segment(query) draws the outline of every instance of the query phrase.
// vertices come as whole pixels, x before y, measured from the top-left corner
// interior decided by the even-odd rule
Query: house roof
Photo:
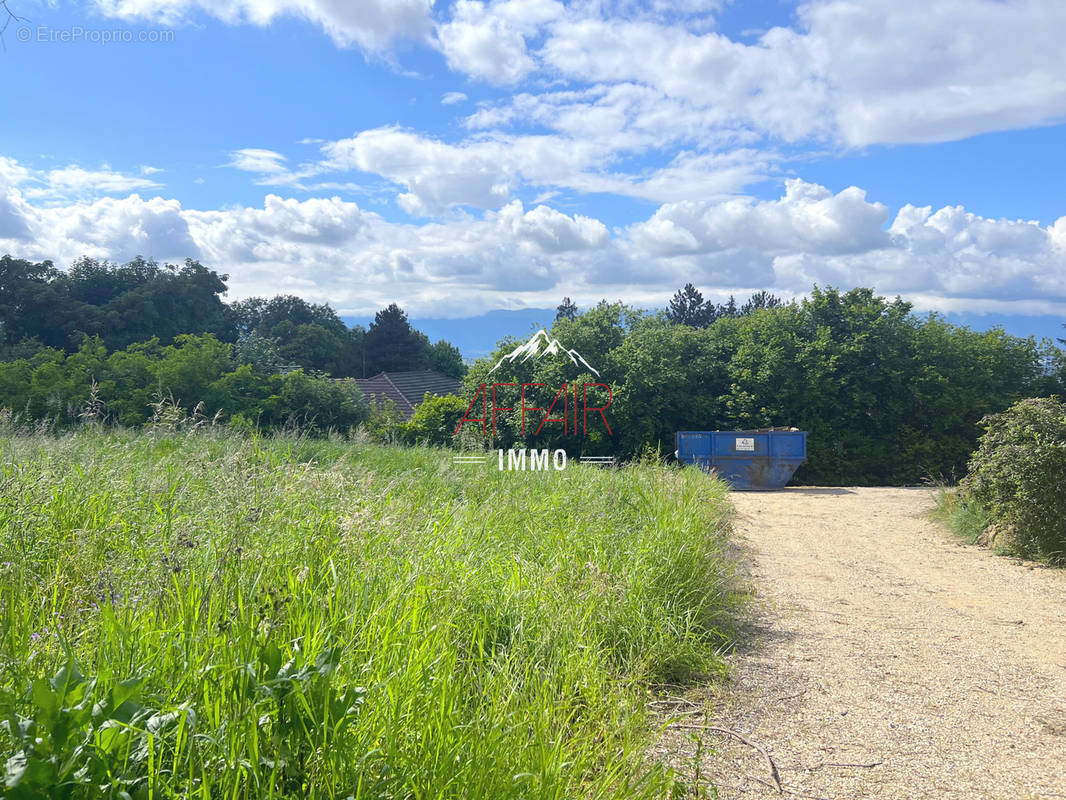
[[[461,394],[462,386],[460,381],[432,370],[398,372],[382,372],[370,378],[355,379],[356,383],[367,398],[374,402],[382,402],[386,397],[395,403],[405,419],[409,419],[427,392],[432,395]]]
[[[370,378],[354,380],[368,400],[375,403],[381,403],[387,399],[393,401],[406,420],[413,414],[414,406],[392,382],[384,372]]]

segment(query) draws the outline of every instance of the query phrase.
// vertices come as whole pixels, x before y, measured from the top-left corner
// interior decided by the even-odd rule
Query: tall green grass
[[[989,515],[981,505],[966,495],[964,491],[958,488],[941,487],[936,494],[932,516],[969,544],[980,544],[991,523]]]
[[[698,471],[647,465],[605,471],[577,466],[551,473],[500,473],[493,467],[453,466],[446,451],[377,448],[343,441],[243,438],[208,431],[192,435],[84,431],[63,437],[11,435],[0,439],[0,703],[7,724],[0,734],[0,761],[6,760],[7,797],[57,797],[652,798],[669,794],[671,776],[646,755],[654,734],[644,713],[649,686],[718,674],[737,598],[725,549],[729,513],[723,485]]]

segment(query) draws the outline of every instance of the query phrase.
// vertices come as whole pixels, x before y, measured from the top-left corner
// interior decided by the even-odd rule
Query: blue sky
[[[872,0],[868,2],[755,0],[430,2],[426,0],[84,0],[78,3],[7,0],[13,18],[4,33],[0,139],[0,251],[65,264],[84,254],[121,261],[138,254],[171,261],[191,256],[230,275],[231,298],[291,291],[359,318],[396,299],[416,318],[459,318],[496,310],[553,307],[565,294],[586,305],[603,297],[661,307],[676,288],[690,280],[715,300],[764,288],[792,298],[818,285],[866,285],[965,321],[1002,323],[1018,333],[1052,334],[1066,315],[1066,58],[1057,33],[1066,28],[1066,5],[1056,0]]]

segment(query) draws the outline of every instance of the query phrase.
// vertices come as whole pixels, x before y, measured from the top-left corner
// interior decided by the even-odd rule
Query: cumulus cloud
[[[5,241],[2,232],[10,227],[11,220],[3,218],[4,208],[0,206],[0,250],[19,256],[53,260],[60,265],[68,264],[81,255],[125,261],[141,254],[173,261],[200,256],[199,248],[190,235],[188,224],[178,201],[159,198],[143,199],[136,193],[123,198],[102,198],[94,201],[42,208],[23,205],[17,209],[20,213],[16,223],[24,227],[26,234],[21,240]]]
[[[26,180],[30,174],[13,159],[0,157],[0,241],[7,240],[21,246],[32,237],[27,220],[33,212],[17,186]]]
[[[562,4],[553,0],[500,0],[486,4],[477,0],[459,0],[455,5],[450,20],[437,26],[438,45],[451,68],[494,84],[514,84],[534,70],[537,65],[527,51],[526,38],[535,35],[544,24],[562,16],[564,12]]]
[[[82,254],[125,260],[139,254],[173,262],[191,255],[230,275],[231,297],[292,292],[355,313],[367,312],[400,296],[412,312],[463,315],[493,308],[552,305],[565,293],[583,302],[616,297],[659,305],[679,286],[691,280],[712,297],[767,288],[789,296],[808,292],[812,284],[873,287],[881,292],[919,299],[926,307],[1008,310],[1012,307],[1066,313],[1066,216],[1047,226],[1031,221],[984,218],[955,205],[937,209],[905,205],[894,213],[855,186],[836,192],[794,179],[777,199],[729,198],[664,204],[646,219],[612,233],[601,221],[541,204],[528,208],[515,199],[477,216],[466,213],[416,225],[393,222],[340,197],[297,199],[268,194],[262,205],[203,210],[183,208],[177,200],[133,194],[40,207],[29,204],[19,188],[33,177],[15,162],[0,160],[0,251],[66,264]]]
[[[611,170],[616,155],[609,141],[552,135],[478,135],[458,143],[448,143],[405,129],[392,126],[363,131],[353,137],[324,144],[324,159],[311,168],[317,172],[360,171],[381,176],[406,189],[395,197],[402,209],[415,216],[439,216],[460,205],[483,209],[498,209],[511,200],[518,187],[566,188],[585,193],[611,193],[660,202],[681,198],[714,198],[736,193],[747,184],[766,175],[773,155],[742,147],[721,154],[680,153],[663,166],[653,170]]]
[[[884,204],[868,202],[864,191],[852,186],[834,195],[824,187],[792,179],[787,181],[785,195],[777,201],[755,201],[749,198],[739,198],[717,203],[694,201],[667,204],[659,208],[651,218],[630,228],[630,236],[644,251],[664,256],[714,252],[738,248],[753,248],[770,254],[802,252],[823,255],[864,252],[890,246],[890,237],[882,228],[890,212]]]
[[[605,0],[565,4],[554,0],[464,0],[435,6],[430,0],[217,0],[94,0],[101,11],[112,17],[180,24],[191,16],[210,15],[226,22],[265,25],[286,14],[320,25],[340,46],[353,44],[383,54],[399,38],[415,38],[439,50],[452,70],[476,81],[513,88],[498,99],[484,102],[464,120],[467,137],[445,140],[397,127],[372,129],[324,146],[323,161],[288,169],[283,154],[251,147],[233,152],[231,166],[257,173],[256,184],[310,190],[306,179],[321,172],[352,170],[372,173],[404,188],[394,198],[408,213],[435,217],[460,206],[500,210],[523,184],[544,191],[610,192],[663,203],[720,199],[768,177],[781,175],[796,147],[852,148],[877,143],[941,141],[1061,120],[1066,114],[1066,48],[1060,47],[1058,32],[1066,27],[1066,4],[1056,0],[807,0],[798,5],[789,24],[734,39],[715,28],[722,0]],[[465,92],[448,91],[440,99],[446,107],[467,101]],[[112,191],[145,191],[156,186],[129,183]],[[353,181],[332,178],[319,186],[340,187]]]
[[[397,197],[398,202],[408,213],[423,215],[440,215],[455,205],[463,204],[484,208],[497,208],[505,202],[510,192],[512,176],[504,160],[504,148],[496,142],[486,141],[457,145],[446,144],[397,127],[388,127],[364,131],[351,138],[330,143],[324,146],[327,167],[337,170],[354,170],[378,174],[408,190]]]
[[[872,0],[859,4],[846,0],[811,0],[799,6],[794,26],[769,29],[753,43],[738,42],[716,31],[703,31],[690,20],[661,20],[654,15],[626,13],[615,4],[581,5],[532,18],[525,28],[509,26],[493,4],[458,8],[451,24],[461,24],[464,42],[506,41],[506,69],[493,68],[493,59],[449,57],[450,66],[478,79],[507,84],[534,72],[580,85],[639,83],[715,116],[723,126],[740,126],[787,141],[825,138],[850,147],[880,142],[940,141],[1061,119],[1066,112],[1066,51],[1059,45],[1057,32],[1066,26],[1066,6],[1057,0]],[[502,25],[508,35],[492,39]]]
[[[604,247],[608,242],[609,233],[603,222],[581,215],[568,216],[547,206],[539,205],[525,213],[521,201],[513,201],[502,209],[498,218],[506,230],[518,240],[532,242],[546,252],[555,253]]]

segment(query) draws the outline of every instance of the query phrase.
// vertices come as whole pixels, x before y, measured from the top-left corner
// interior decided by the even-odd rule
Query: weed
[[[342,439],[232,434],[201,419],[178,419],[161,405],[159,425],[150,433],[93,429],[58,435],[10,429],[0,434],[0,642],[0,754],[8,796],[254,798],[660,798],[670,795],[673,777],[645,756],[652,735],[643,702],[647,685],[720,675],[737,598],[725,546],[730,512],[723,485],[701,473],[648,463],[612,471],[570,466],[562,472],[516,473],[452,465],[447,451],[378,447]]]

